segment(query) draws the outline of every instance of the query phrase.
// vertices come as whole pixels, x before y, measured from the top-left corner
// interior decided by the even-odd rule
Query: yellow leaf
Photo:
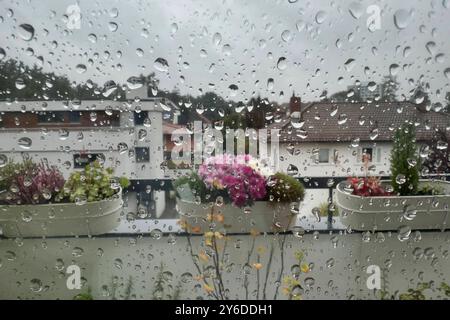
[[[209,260],[209,258],[207,254],[203,251],[202,250],[199,254],[200,261],[201,259],[204,262],[208,262]]]
[[[212,287],[205,283],[204,286],[205,291],[208,293],[210,293],[214,291],[214,289]]]
[[[258,270],[259,270],[264,266],[260,263],[253,263],[253,267]]]
[[[224,215],[222,214],[216,214],[215,216],[215,220],[220,223],[223,223],[224,221]]]
[[[308,273],[310,270],[309,266],[306,264],[302,264],[301,267],[301,271],[304,273]]]
[[[199,226],[193,226],[191,229],[192,232],[195,233],[200,233],[201,231],[201,227]]]

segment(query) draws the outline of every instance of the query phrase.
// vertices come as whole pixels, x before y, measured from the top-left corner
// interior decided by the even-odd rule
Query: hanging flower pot
[[[269,201],[255,201],[253,205],[248,207],[240,208],[230,204],[226,204],[219,206],[215,204],[199,204],[182,200],[183,199],[177,198],[177,209],[187,230],[192,233],[202,233],[208,230],[212,226],[218,230],[223,230],[229,233],[273,232],[284,232],[290,230],[295,223],[297,215],[288,203],[276,204]]]
[[[279,173],[273,174],[265,169],[263,165],[249,156],[236,157],[228,155],[209,158],[200,167],[198,173],[193,172],[188,176],[181,177],[174,183],[177,193],[177,209],[181,217],[181,223],[185,230],[194,233],[201,233],[212,229],[220,229],[229,233],[274,232],[283,232],[288,230],[295,224],[299,204],[304,196],[304,189],[299,181],[285,174]]]
[[[0,226],[2,230],[2,235],[8,237],[35,237],[96,235],[109,232],[119,225],[123,202],[122,197],[122,188],[129,186],[126,178],[116,178],[112,176],[113,171],[110,167],[105,169],[97,162],[87,165],[84,170],[72,173],[66,182],[62,175],[56,168],[26,160],[22,163],[15,163],[11,162],[2,168],[1,174],[3,178],[1,187],[4,191],[0,197]]]
[[[339,213],[341,218],[341,222],[349,228],[355,230],[397,230],[400,228],[405,227],[410,230],[419,229],[432,229],[441,230],[450,228],[450,183],[445,181],[420,180],[419,185],[419,189],[440,190],[440,194],[401,196],[390,195],[378,196],[364,196],[352,194],[352,190],[346,181],[339,183],[336,189],[336,205],[339,209]],[[382,181],[381,184],[386,186],[389,185],[389,181]]]
[[[123,202],[121,192],[112,198],[99,201],[88,202],[84,204],[68,203],[43,204],[33,205],[0,205],[0,226],[5,237],[35,237],[95,235],[107,233],[115,228],[119,225]]]

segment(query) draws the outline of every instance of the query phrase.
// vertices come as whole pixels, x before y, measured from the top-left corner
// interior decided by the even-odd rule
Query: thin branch
[[[248,279],[248,275],[246,272],[244,275],[244,281],[245,297],[247,301],[248,299],[248,293],[249,295],[248,288],[249,283]],[[253,253],[256,240],[256,237],[253,237],[251,248],[249,252],[248,251],[247,261],[247,265],[251,264],[250,263],[250,260],[251,256]]]
[[[273,243],[271,243],[271,247],[270,252],[269,259],[266,272],[265,281],[263,289],[263,300],[266,300],[266,289],[269,275],[272,262],[274,247],[273,248]]]
[[[278,284],[280,284],[282,280],[282,276],[284,271],[284,247],[286,239],[287,233],[285,233],[281,241],[280,248],[281,263],[281,267],[279,275],[277,281]],[[279,289],[279,285],[275,290],[274,299],[275,301],[277,298],[278,293]]]
[[[188,245],[192,259],[193,262],[197,270],[197,271],[202,278],[203,281],[209,288],[210,286],[207,280],[204,278],[203,273],[201,270],[201,269],[195,259],[195,256],[193,252],[193,249],[189,233],[187,233],[187,239]],[[217,294],[212,292],[208,294],[210,294],[217,300],[219,300],[219,298]]]

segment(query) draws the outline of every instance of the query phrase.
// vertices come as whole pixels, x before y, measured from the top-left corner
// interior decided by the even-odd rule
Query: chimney
[[[290,99],[289,107],[289,111],[292,115],[295,112],[301,112],[301,98],[295,96],[295,92],[293,92],[293,94],[291,98]]]

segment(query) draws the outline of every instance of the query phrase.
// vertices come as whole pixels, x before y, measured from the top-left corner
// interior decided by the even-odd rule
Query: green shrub
[[[81,171],[73,172],[66,182],[60,195],[60,198],[68,198],[71,202],[98,201],[110,198],[115,194],[119,192],[120,188],[125,188],[129,186],[129,180],[125,177],[118,178],[113,176],[113,168],[104,168],[96,161],[90,164],[89,164]]]
[[[73,300],[94,300],[93,296],[89,293],[81,293],[73,297]]]
[[[410,195],[414,195],[418,193],[420,159],[419,159],[416,148],[415,131],[414,126],[410,124],[405,124],[395,132],[393,148],[391,152],[391,175],[392,185],[394,189],[394,192],[402,196]]]
[[[269,200],[273,202],[294,202],[303,200],[305,195],[304,186],[296,179],[286,174],[280,172],[273,175],[268,183],[268,192]]]
[[[330,205],[328,202],[322,202],[319,206],[319,212],[320,216],[325,217],[327,218]],[[337,216],[339,215],[339,211],[337,206],[334,204],[333,203],[334,209],[333,213],[332,211],[332,216]]]
[[[441,195],[445,194],[444,190],[443,188],[438,186],[434,186],[430,184],[425,184],[425,185],[419,188],[417,194],[418,195]]]

